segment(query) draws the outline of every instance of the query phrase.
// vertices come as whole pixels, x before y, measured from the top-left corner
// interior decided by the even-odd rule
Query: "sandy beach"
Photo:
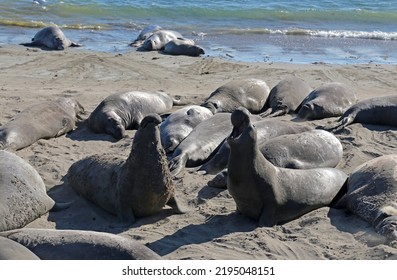
[[[169,208],[156,215],[140,219],[129,228],[117,228],[117,219],[76,194],[63,180],[71,164],[89,155],[105,153],[128,156],[135,131],[128,131],[128,137],[116,142],[111,136],[91,133],[83,124],[74,131],[58,138],[40,141],[15,153],[31,164],[43,178],[49,194],[54,200],[64,202],[73,201],[71,207],[62,211],[49,213],[25,226],[32,228],[75,229],[108,232],[129,237],[146,245],[165,259],[277,259],[312,259],[360,259],[397,259],[397,243],[387,243],[369,224],[357,217],[344,211],[325,207],[309,213],[289,223],[271,228],[257,228],[255,222],[235,212],[235,203],[227,190],[208,187],[207,183],[213,175],[198,175],[193,168],[186,168],[181,175],[182,182],[176,186],[177,195],[189,209],[188,213],[174,216]],[[343,82],[355,90],[359,99],[396,93],[397,83],[395,76],[397,66],[370,64],[354,65],[306,64],[256,63],[234,62],[205,56],[197,58],[181,56],[169,56],[153,52],[105,53],[75,49],[68,49],[64,51],[47,51],[15,45],[0,46],[0,124],[4,124],[18,112],[37,102],[63,97],[74,97],[85,107],[87,117],[104,98],[113,93],[135,90],[148,91],[163,91],[174,97],[179,97],[184,104],[199,104],[216,88],[235,78],[258,78],[264,80],[271,88],[284,78],[293,75],[301,78],[314,88],[326,82]],[[397,132],[395,128],[381,126],[354,124],[335,135],[340,139],[344,149],[344,157],[337,167],[348,174],[359,165],[375,157],[397,152]],[[316,125],[329,123],[333,118],[308,122]],[[291,120],[295,117],[288,115],[279,118]]]

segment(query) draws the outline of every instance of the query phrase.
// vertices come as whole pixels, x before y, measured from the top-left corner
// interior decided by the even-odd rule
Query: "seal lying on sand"
[[[239,212],[258,221],[260,226],[272,226],[288,222],[301,216],[310,211],[330,204],[338,194],[347,179],[347,175],[338,169],[328,168],[304,169],[306,170],[280,168],[273,165],[263,156],[258,147],[256,129],[251,122],[249,112],[244,108],[239,108],[232,113],[231,118],[233,129],[227,140],[231,148],[228,166],[228,178],[227,183],[229,192],[235,201]]]
[[[312,126],[303,125],[292,122],[285,121],[274,119],[261,119],[258,121],[254,121],[254,124],[257,130],[258,139],[258,143],[259,147],[264,146],[266,142],[275,137],[286,134],[293,134],[313,130]],[[200,167],[199,173],[204,174],[216,174],[226,168],[228,162],[230,151],[230,147],[227,141],[224,141],[213,157],[207,162]]]
[[[171,55],[182,55],[196,57],[206,53],[205,52],[203,48],[195,44],[195,42],[191,40],[187,39],[183,39],[177,38],[165,44],[164,48],[163,53]]]
[[[5,237],[0,237],[0,260],[39,260],[40,258],[28,249],[20,244],[16,242]]]
[[[293,76],[282,80],[275,86],[271,90],[269,94],[268,98],[264,107],[265,112],[259,114],[263,117],[274,117],[283,115],[294,112],[302,102],[313,89],[305,82],[299,78]]]
[[[246,108],[253,113],[259,113],[265,104],[269,94],[270,90],[266,82],[258,79],[242,79],[240,80],[234,80],[216,89],[201,105],[210,109],[214,114],[220,112],[230,112],[241,106]]]
[[[390,96],[375,97],[360,101],[348,108],[338,120],[335,124],[328,125],[323,127],[325,129],[335,131],[342,129],[350,124],[355,123],[362,123],[367,124],[382,125],[397,126],[397,121],[395,117],[391,117],[397,115],[397,95],[388,95]]]
[[[0,235],[16,242],[26,247],[43,260],[138,260],[161,259],[161,257],[153,251],[137,241],[121,236],[109,233],[92,231],[74,230],[34,229],[36,228],[23,228],[4,232],[0,232]]]
[[[136,91],[130,91],[132,92],[119,93],[113,94],[104,99],[95,109],[90,115],[88,119],[88,126],[94,133],[104,133],[112,135],[115,139],[120,139],[124,137],[126,129],[137,129],[140,123],[145,116],[151,113],[161,114],[167,112],[173,107],[173,99],[165,93],[161,92],[152,93]]]
[[[182,140],[185,139],[196,126],[203,121],[213,116],[212,112],[208,109],[204,107],[195,105],[186,106],[173,112],[161,123],[160,127],[161,141],[166,153],[173,152]]]
[[[334,82],[332,83],[327,83],[317,88],[310,93],[302,102],[296,110],[298,115],[302,119],[308,119],[313,120],[339,116],[343,114],[343,112],[357,101],[357,98],[355,93],[345,85],[341,83]]]
[[[142,30],[141,31],[135,40],[129,45],[134,47],[138,47],[142,46],[143,42],[155,32],[163,29],[163,28],[157,25],[148,25]]]
[[[180,38],[178,39],[183,39],[183,36],[178,32],[171,30],[167,30],[161,29],[157,31],[155,31],[143,42],[142,46],[143,50],[150,51],[156,51],[163,50],[166,44],[171,41]]]
[[[0,127],[0,149],[14,150],[18,150],[28,146],[40,139],[47,139],[60,136],[74,129],[76,125],[76,121],[81,120],[81,116],[84,112],[84,109],[78,101],[68,98],[60,98],[54,101],[48,101],[36,104],[22,111],[16,115],[7,123]]]
[[[63,50],[69,47],[79,47],[82,45],[69,40],[58,26],[50,26],[44,28],[37,32],[30,43],[23,43],[22,45],[26,46],[41,47],[47,48],[51,50]]]
[[[143,119],[139,128],[134,137],[131,152],[127,159],[117,157],[113,155],[92,156],[76,162],[71,166],[67,175],[67,182],[76,192],[105,210],[118,216],[121,221],[128,223],[133,223],[136,217],[140,217],[152,215],[158,212],[167,204],[174,208],[176,213],[182,213],[175,199],[174,187],[164,150],[161,144],[159,126],[161,119],[157,114],[150,114]]]
[[[0,151],[0,231],[2,231],[24,227],[27,224],[38,218],[51,210],[57,210],[69,205],[57,204],[47,195],[45,185],[42,179],[36,170],[27,162],[13,153],[5,151]]]
[[[377,157],[359,166],[351,173],[347,182],[347,192],[338,202],[335,206],[337,208],[345,208],[369,223],[375,228],[377,232],[393,240],[397,240],[397,181],[396,177],[397,167],[397,155],[394,154]]]

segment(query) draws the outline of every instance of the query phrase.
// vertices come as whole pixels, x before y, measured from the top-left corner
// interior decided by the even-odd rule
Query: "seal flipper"
[[[264,112],[259,114],[260,117],[264,118],[270,115],[273,111],[273,110],[274,109],[270,108],[268,109]]]
[[[169,161],[169,168],[172,176],[174,177],[180,173],[182,171],[186,164],[188,155],[186,153],[184,154],[180,154],[176,156]]]
[[[56,202],[52,208],[49,210],[52,212],[56,212],[67,209],[70,207],[73,202],[67,202],[59,203],[61,202]]]
[[[180,202],[179,204],[174,195],[168,200],[169,201],[165,204],[171,207],[174,211],[174,213],[179,214],[183,214],[187,212],[188,211],[184,208],[186,207],[181,207]]]
[[[84,45],[77,43],[73,42],[72,40],[70,46],[71,47],[81,47]]]

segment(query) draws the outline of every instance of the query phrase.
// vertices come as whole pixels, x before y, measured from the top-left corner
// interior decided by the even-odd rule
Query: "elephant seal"
[[[271,139],[278,136],[286,134],[293,134],[313,130],[312,126],[298,124],[291,122],[274,119],[260,119],[260,120],[253,122],[257,130],[258,138],[258,145],[261,147],[267,142]],[[216,174],[226,168],[229,157],[230,151],[230,147],[225,140],[217,151],[215,155],[207,162],[202,165],[198,171],[201,174]]]
[[[23,227],[27,224],[38,218],[54,208],[56,205],[53,199],[47,195],[45,185],[42,179],[36,170],[27,162],[13,153],[6,151],[0,151],[0,231],[4,231]]]
[[[203,121],[194,128],[191,132],[175,149],[169,161],[169,165],[172,177],[174,177],[180,173],[185,167],[196,167],[206,162],[216,151],[218,147],[227,136],[231,129],[230,118],[230,113],[218,113]]]
[[[132,239],[118,235],[109,233],[93,231],[77,230],[64,230],[46,229],[24,228],[4,232],[0,232],[0,236],[5,237],[22,245],[30,250],[42,260],[153,260],[158,260],[162,258],[159,255],[144,245]]]
[[[203,48],[195,44],[195,42],[191,40],[187,39],[185,39],[177,38],[165,44],[164,48],[163,53],[171,55],[182,55],[196,57],[206,53],[205,52]]]
[[[140,123],[145,116],[151,113],[161,114],[167,112],[173,107],[173,99],[165,93],[161,92],[152,93],[136,91],[129,92],[112,94],[104,99],[95,109],[90,115],[88,119],[88,126],[94,133],[104,133],[112,135],[116,139],[124,138],[126,129],[137,129]]]
[[[274,117],[283,115],[294,112],[306,97],[312,90],[312,89],[306,82],[299,78],[292,76],[282,80],[275,86],[271,90],[269,94],[268,98],[264,107],[264,112],[260,114],[263,117]]]
[[[50,26],[44,28],[37,32],[30,43],[23,43],[24,46],[43,47],[52,50],[63,50],[69,47],[81,47],[82,45],[69,40],[58,26]]]
[[[53,101],[48,101],[39,103],[27,108],[16,115],[7,123],[0,127],[0,149],[14,150],[18,150],[28,146],[40,139],[47,139],[60,136],[69,132],[75,128],[76,122],[82,120],[82,114],[85,112],[83,106],[76,100],[68,98],[60,98]]]
[[[343,114],[345,110],[355,103],[356,103],[357,99],[355,92],[354,92],[343,84],[341,83],[333,82],[331,83],[327,83],[313,90],[302,102],[296,110],[299,118],[304,119],[313,120],[326,118],[339,116]]]
[[[166,153],[172,153],[182,140],[186,138],[195,127],[204,120],[205,120],[213,116],[212,112],[208,109],[204,107],[196,105],[192,105],[190,106],[186,106],[173,112],[161,123],[160,128],[161,141],[163,146]]]
[[[339,200],[335,206],[337,208],[344,208],[371,224],[375,228],[377,232],[393,240],[397,240],[397,181],[396,177],[397,165],[397,154],[391,154],[378,157],[368,161],[359,166],[351,173],[347,182],[347,193]]]
[[[148,25],[140,32],[135,40],[129,45],[134,47],[138,47],[142,46],[143,42],[155,32],[164,29],[160,26],[156,25]]]
[[[389,117],[397,115],[397,95],[390,95],[388,96],[376,97],[367,99],[360,101],[353,105],[345,111],[341,117],[337,120],[336,124],[333,124],[322,127],[327,130],[336,131],[342,129],[347,126],[353,123],[359,123],[380,125],[397,126],[397,120],[393,117]]]
[[[170,173],[166,156],[161,144],[159,125],[162,119],[156,114],[149,114],[142,121],[138,130],[134,136],[131,151],[127,159],[111,155],[96,155],[88,157],[72,164],[67,175],[67,183],[79,194],[110,213],[117,215],[120,221],[130,224],[134,222],[136,217],[143,217],[158,213],[166,204],[171,206],[178,213],[183,213],[176,201],[173,182]]]
[[[285,223],[295,219],[317,208],[330,205],[338,194],[347,179],[347,174],[335,168],[289,169],[277,167],[270,163],[260,152],[257,142],[256,127],[252,124],[248,110],[244,108],[239,108],[232,113],[231,118],[233,129],[227,140],[231,148],[228,164],[228,176],[227,183],[229,192],[235,201],[238,211],[247,216],[258,221],[258,226],[272,226]]]
[[[201,105],[210,109],[214,114],[220,112],[230,112],[241,106],[246,108],[253,113],[259,113],[262,109],[268,97],[270,90],[265,81],[259,79],[255,79],[246,79],[234,80],[216,89]]]
[[[270,163],[278,167],[297,169],[310,169],[320,167],[336,167],[342,158],[343,154],[343,148],[338,138],[337,138],[331,133],[324,130],[316,129],[292,134],[282,135],[272,138],[260,145],[258,145],[260,151]],[[208,182],[208,186],[220,188],[227,188],[227,168],[221,172],[217,174],[217,176]],[[203,166],[203,169],[208,169],[208,166]],[[227,161],[226,163],[225,169],[227,167]]]
[[[150,51],[156,51],[163,50],[166,44],[171,41],[180,38],[178,39],[183,39],[183,36],[178,32],[171,30],[165,30],[161,29],[161,30],[156,31],[145,40],[142,45],[143,50]]]
[[[40,258],[31,251],[25,247],[18,243],[5,237],[0,236],[0,260],[40,260]]]

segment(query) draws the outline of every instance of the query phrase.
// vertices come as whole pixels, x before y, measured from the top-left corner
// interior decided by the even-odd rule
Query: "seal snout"
[[[161,117],[157,114],[149,114],[151,115],[147,115],[141,122],[140,127],[143,128],[144,128],[149,124],[153,123],[155,125],[159,125],[162,121]]]
[[[243,131],[250,123],[249,111],[246,108],[240,107],[233,112],[231,116],[231,122],[233,126],[233,129],[230,138],[236,138],[241,135]]]

